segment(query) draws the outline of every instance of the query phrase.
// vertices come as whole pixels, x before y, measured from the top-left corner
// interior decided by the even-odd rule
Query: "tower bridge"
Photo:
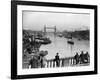
[[[57,31],[56,26],[52,27],[46,27],[46,24],[44,27],[44,34],[48,33],[47,32],[47,29],[53,29],[54,31],[54,33],[55,35]]]

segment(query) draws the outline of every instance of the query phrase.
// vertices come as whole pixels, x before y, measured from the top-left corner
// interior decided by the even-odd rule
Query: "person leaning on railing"
[[[55,57],[56,66],[59,67],[60,65],[59,53],[57,53]]]

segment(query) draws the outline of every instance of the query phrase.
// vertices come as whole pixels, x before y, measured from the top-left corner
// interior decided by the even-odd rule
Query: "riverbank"
[[[88,30],[81,30],[79,31],[66,31],[62,32],[62,35],[66,38],[77,38],[79,40],[90,40],[89,34],[90,35],[89,33],[91,32]]]
[[[22,64],[24,69],[25,68],[26,68],[30,65],[34,67],[34,68],[38,68],[41,67],[41,63],[42,65],[41,60],[44,59],[44,55],[45,57],[48,53],[48,51],[44,50],[40,50],[41,45],[46,45],[51,43],[50,39],[42,36],[43,35],[39,33],[41,32],[36,31],[38,32],[34,31],[32,32],[31,30],[31,32],[28,30],[23,30],[23,64]],[[28,63],[27,65],[25,64]]]

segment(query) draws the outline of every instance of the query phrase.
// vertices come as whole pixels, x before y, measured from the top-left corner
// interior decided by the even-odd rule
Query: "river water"
[[[74,44],[75,45],[68,44],[67,42],[69,39],[62,37],[60,37],[56,35],[54,35],[53,31],[52,33],[48,33],[47,32],[46,37],[51,38],[49,39],[53,42],[51,44],[43,45],[40,47],[40,50],[44,50],[48,51],[48,55],[44,56],[48,59],[56,58],[55,57],[56,53],[59,53],[60,58],[70,57],[75,55],[77,51],[80,55],[81,51],[84,51],[84,54],[87,50],[90,54],[90,50],[89,52],[90,48],[89,40],[80,40],[80,41],[75,38],[73,38]]]

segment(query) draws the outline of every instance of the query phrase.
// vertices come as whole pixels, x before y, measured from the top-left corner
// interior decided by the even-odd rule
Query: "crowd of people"
[[[89,63],[90,61],[90,56],[88,52],[84,53],[83,50],[80,55],[76,52],[75,56],[74,57],[74,64],[78,64]]]
[[[74,65],[77,64],[83,64],[91,62],[90,61],[90,56],[88,52],[84,53],[82,50],[80,55],[76,52],[75,56],[73,58],[74,62],[73,60]],[[57,53],[54,60],[56,62],[56,66],[59,67],[60,66],[60,62],[59,53]],[[62,67],[64,65],[64,61],[62,61]]]

